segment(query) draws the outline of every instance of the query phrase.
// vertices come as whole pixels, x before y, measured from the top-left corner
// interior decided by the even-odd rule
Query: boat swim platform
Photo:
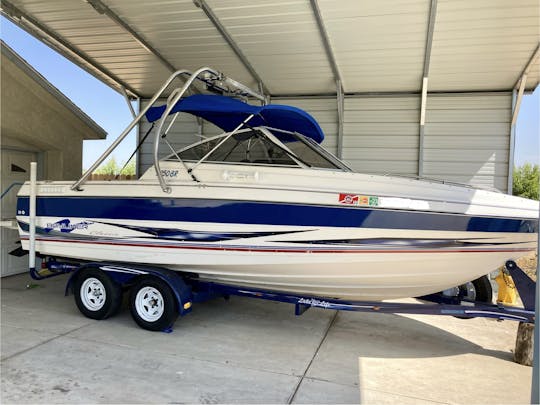
[[[452,403],[456,404],[529,403],[532,368],[513,363],[512,355],[518,323],[481,318],[464,320],[446,316],[422,315],[400,315],[326,310],[313,308],[300,317],[295,316],[290,304],[238,297],[198,303],[196,311],[178,319],[173,333],[148,332],[138,327],[125,308],[116,317],[103,321],[95,321],[81,316],[71,297],[62,295],[68,275],[34,282],[27,273],[2,279],[1,353],[2,399],[5,403],[99,402],[277,403]]]

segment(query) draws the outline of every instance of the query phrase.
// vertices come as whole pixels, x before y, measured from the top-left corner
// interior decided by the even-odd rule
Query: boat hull
[[[307,250],[302,252],[287,252],[271,250],[256,251],[252,248],[241,251],[224,247],[219,249],[145,246],[136,245],[128,246],[109,242],[105,243],[58,241],[48,241],[38,238],[36,245],[37,251],[57,257],[68,257],[91,261],[111,261],[141,263],[163,266],[178,271],[198,274],[201,279],[227,284],[316,296],[356,300],[378,300],[418,296],[440,291],[476,278],[496,269],[510,259],[516,259],[533,248],[500,248],[496,251],[484,250],[437,251],[427,250],[422,251],[400,250],[353,252],[348,251],[334,252],[315,252]],[[23,248],[28,249],[28,242],[23,238]]]
[[[206,172],[201,168],[203,178],[215,178],[202,186],[188,181],[178,181],[171,195],[166,195],[154,181],[87,183],[83,191],[71,191],[68,183],[55,182],[38,184],[36,251],[45,255],[89,261],[110,261],[157,265],[183,272],[198,274],[201,278],[226,284],[324,297],[357,300],[378,300],[418,296],[435,292],[469,281],[493,271],[510,259],[515,259],[535,249],[538,229],[537,212],[530,209],[531,204],[521,201],[519,209],[512,208],[512,197],[456,187],[434,185],[431,194],[410,180],[396,180],[344,173],[317,172],[317,181],[333,185],[322,190],[314,188],[314,174],[295,178],[296,172],[284,173],[291,184],[276,186],[271,184],[274,173],[270,171],[241,176],[227,168]],[[28,186],[24,185],[19,194],[17,216],[23,248],[28,249]],[[341,193],[355,188],[365,190],[366,204],[362,206],[360,193]],[[497,204],[496,197],[509,202]],[[423,198],[410,199],[416,193]],[[230,184],[222,182],[226,176]]]

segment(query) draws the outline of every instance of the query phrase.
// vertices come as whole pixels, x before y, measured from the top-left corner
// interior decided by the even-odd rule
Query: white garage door
[[[15,218],[16,208],[16,196],[21,184],[29,179],[30,167],[30,162],[36,161],[36,154],[32,152],[27,152],[8,150],[3,149],[1,152],[1,185],[0,189],[2,193],[1,204],[1,217],[2,223],[6,223]],[[3,226],[1,230],[2,241],[0,253],[1,257],[0,266],[0,275],[4,276],[21,273],[27,271],[28,267],[28,257],[14,257],[8,253],[20,246],[19,242],[19,236],[17,231]]]

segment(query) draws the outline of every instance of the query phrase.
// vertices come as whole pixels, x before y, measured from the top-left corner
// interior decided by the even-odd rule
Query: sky
[[[123,96],[69,61],[3,17],[0,17],[0,37],[51,83],[69,98],[108,133],[107,140],[92,140],[84,141],[83,148],[83,168],[88,168],[118,136],[132,120],[132,116],[128,106]],[[540,147],[539,140],[540,85],[534,93],[523,97],[516,127],[515,165],[520,166],[527,162],[535,164],[539,163]],[[136,130],[133,130],[130,134],[113,153],[118,162],[123,163],[129,157],[136,146]]]
[[[107,140],[88,140],[83,142],[83,168],[88,168],[106,149],[127,126],[132,121],[132,116],[126,101],[122,95],[71,62],[3,17],[0,17],[0,38],[52,84],[57,88],[107,132]],[[136,130],[135,128],[113,153],[118,162],[123,162],[129,157],[136,146]],[[134,102],[135,112],[137,108]]]

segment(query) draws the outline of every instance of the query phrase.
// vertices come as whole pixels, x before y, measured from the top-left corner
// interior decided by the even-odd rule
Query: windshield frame
[[[266,126],[252,127],[244,128],[235,132],[235,134],[239,134],[251,131],[256,131],[264,136],[273,144],[284,151],[295,163],[295,165],[243,162],[239,162],[217,161],[207,160],[209,156],[198,160],[190,159],[182,159],[182,161],[188,164],[197,165],[202,163],[251,166],[279,167],[288,168],[298,168],[319,170],[342,171],[348,172],[352,171],[349,167],[336,157],[312,140],[299,133]],[[313,166],[306,162],[277,137],[271,131],[275,131],[290,135],[307,146],[315,153],[334,166],[333,168],[325,167],[319,167]],[[187,150],[207,142],[210,142],[217,139],[224,139],[232,133],[226,132],[217,135],[205,138],[184,147],[162,158],[161,161],[178,161],[176,156]]]

